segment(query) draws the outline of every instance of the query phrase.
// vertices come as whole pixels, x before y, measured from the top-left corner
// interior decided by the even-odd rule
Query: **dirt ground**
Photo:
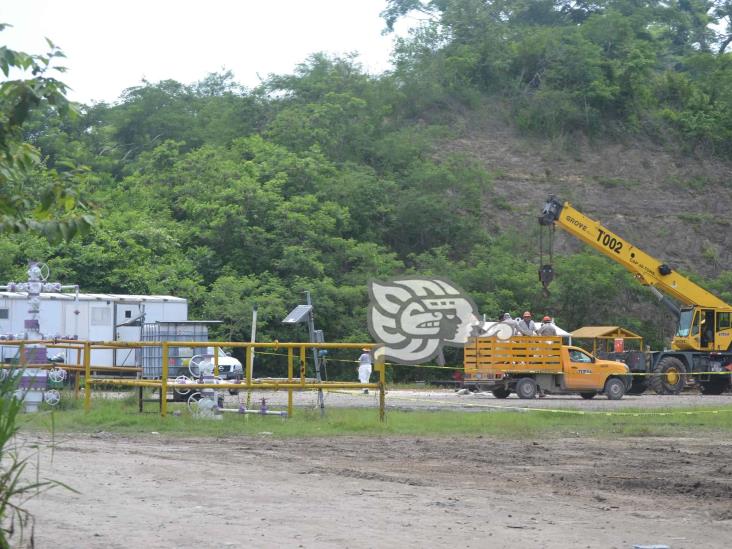
[[[631,548],[634,544],[666,544],[673,548],[729,548],[732,537],[732,441],[695,438],[637,438],[610,440],[583,437],[515,442],[484,437],[465,437],[276,439],[267,434],[223,439],[188,439],[145,433],[134,437],[101,433],[89,435],[63,435],[52,456],[44,449],[40,462],[42,474],[67,483],[81,492],[77,495],[58,488],[29,503],[37,518],[35,533],[37,547],[79,548],[176,547],[430,547],[451,545],[457,547]]]

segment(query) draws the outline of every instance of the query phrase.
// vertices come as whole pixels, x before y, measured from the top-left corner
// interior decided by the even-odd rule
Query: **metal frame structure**
[[[151,342],[98,342],[71,340],[60,340],[52,342],[44,341],[45,346],[77,349],[78,365],[63,364],[63,369],[84,374],[84,407],[87,412],[91,409],[92,386],[97,385],[158,388],[160,396],[160,415],[167,416],[168,407],[167,394],[169,389],[191,389],[191,384],[172,383],[168,376],[171,347],[215,347],[214,362],[217,370],[217,351],[218,347],[245,348],[248,365],[255,348],[262,349],[287,350],[287,362],[288,372],[286,381],[255,382],[252,378],[251,369],[247,368],[245,380],[241,383],[195,384],[196,389],[213,388],[223,390],[288,390],[288,417],[293,415],[293,391],[333,389],[373,389],[379,391],[380,420],[385,422],[385,364],[383,355],[378,356],[373,367],[378,375],[378,382],[365,384],[358,382],[324,381],[311,382],[306,379],[306,358],[308,349],[349,349],[376,348],[373,343],[281,343],[277,341],[253,343],[249,342],[175,341]],[[107,377],[92,377],[92,372],[110,372],[119,373],[140,372],[142,368],[96,366],[91,363],[92,349],[117,349],[145,347],[158,346],[162,348],[162,375],[160,379],[123,379]],[[16,341],[11,344],[20,348],[39,341]],[[33,368],[51,368],[60,366],[56,364],[33,365]],[[296,352],[300,366],[299,376],[295,374],[295,362]],[[76,378],[76,396],[79,391],[79,374]],[[20,367],[32,366],[21,361]],[[8,368],[18,367],[13,365],[4,365]]]

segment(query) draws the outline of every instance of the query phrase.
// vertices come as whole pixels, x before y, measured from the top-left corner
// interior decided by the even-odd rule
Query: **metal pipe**
[[[78,401],[80,389],[80,380],[81,376],[78,370],[75,376],[74,375],[75,380],[74,395],[74,399]],[[77,364],[81,364],[81,357],[82,349],[77,347],[77,359],[76,357]]]
[[[300,348],[303,344],[306,348],[329,349],[349,349],[374,348],[378,346],[373,343],[317,343],[307,342],[283,343],[278,341],[270,342],[240,342],[210,341],[206,342],[198,341],[171,341],[169,346],[180,347],[192,347],[196,348],[216,346],[225,346],[235,348],[273,348],[277,349]],[[135,342],[113,341],[88,341],[95,349],[133,347],[160,347],[163,342],[149,342],[139,341]],[[8,343],[0,342],[0,344],[8,344],[17,345],[21,343],[40,343],[51,345],[48,340],[8,340]],[[70,344],[80,345],[78,340],[58,340],[53,340],[53,345]]]
[[[58,368],[69,371],[85,371],[85,367],[82,365],[71,365],[56,363],[45,363],[41,364],[31,364],[32,367],[38,369],[51,369]],[[142,368],[132,367],[129,368],[125,367],[117,367],[97,366],[91,365],[91,371],[110,371],[114,372],[116,371],[125,373],[134,372],[141,372]],[[0,369],[16,369],[17,365],[0,365]]]
[[[165,417],[167,413],[167,391],[168,387],[169,359],[169,346],[168,342],[163,342],[162,347],[162,371],[160,391],[160,412],[162,417]]]
[[[378,385],[379,395],[379,416],[380,422],[385,423],[385,388],[386,384],[385,379],[385,354],[383,348],[377,348],[375,355],[375,368],[378,373],[379,379]]]
[[[679,307],[669,298],[660,292],[655,286],[649,285],[648,287],[652,293],[656,296],[660,303],[666,307],[675,317],[678,320],[680,316],[681,312]]]
[[[84,345],[83,357],[85,370],[85,400],[84,407],[86,412],[90,412],[91,402],[91,372],[90,365],[91,349],[90,345],[87,341]]]
[[[252,356],[253,350],[251,347],[247,347],[245,355],[245,376],[246,384],[249,385],[251,384],[252,369],[249,366],[253,360]],[[248,390],[246,401],[248,407],[251,403],[251,394]]]
[[[179,383],[169,382],[165,383],[161,380],[123,379],[97,378],[89,380],[89,384],[162,387],[164,384],[167,389],[186,389],[190,390],[203,389],[248,389],[276,390],[289,388],[303,390],[328,389],[379,389],[379,383],[372,383],[364,384],[352,382],[325,382],[308,384],[304,386],[296,382],[288,383],[254,383],[250,385],[230,383]]]
[[[288,383],[292,383],[293,379],[294,361],[294,352],[292,348],[288,348]],[[293,389],[288,387],[288,416],[292,418],[293,410]]]
[[[254,409],[245,409],[245,410],[230,408],[219,408],[219,410],[223,412],[227,412],[243,414],[268,415],[277,415],[283,417],[288,417],[288,413],[285,411],[274,411],[268,410],[264,412]]]
[[[306,349],[303,345],[300,348],[300,385],[304,387],[305,385],[306,363]]]

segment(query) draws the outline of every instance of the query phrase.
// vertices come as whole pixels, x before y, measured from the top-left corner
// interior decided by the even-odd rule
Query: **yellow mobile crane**
[[[677,272],[668,265],[643,252],[596,221],[589,218],[570,205],[550,195],[539,218],[540,225],[552,228],[558,226],[623,266],[642,284],[650,288],[654,293],[677,317],[678,323],[671,350],[637,355],[629,366],[632,372],[650,374],[646,383],[634,383],[642,389],[632,392],[640,392],[648,385],[661,395],[681,392],[688,376],[697,381],[703,394],[719,394],[729,388],[732,368],[732,306]],[[554,272],[550,263],[540,266],[539,276],[545,290],[553,278]],[[681,303],[679,308],[667,295]]]

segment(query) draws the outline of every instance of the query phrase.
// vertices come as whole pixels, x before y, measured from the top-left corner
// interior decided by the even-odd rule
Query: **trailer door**
[[[140,341],[141,333],[141,307],[140,303],[116,303],[116,318],[115,323],[116,329],[115,336],[115,340],[123,342],[136,342]],[[135,348],[130,348],[126,349],[115,349],[114,366],[136,366],[139,362],[140,352]]]

